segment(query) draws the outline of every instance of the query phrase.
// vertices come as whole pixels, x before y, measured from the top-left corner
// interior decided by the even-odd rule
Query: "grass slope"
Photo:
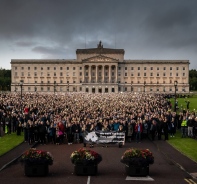
[[[15,133],[11,133],[13,134],[6,135],[2,137],[0,137],[0,156],[4,154],[15,147],[22,143],[24,141],[24,137],[22,133],[20,136],[15,135],[17,134]]]
[[[194,161],[197,162],[197,141],[196,139],[188,138],[181,138],[181,134],[179,129],[176,134],[174,138],[169,137],[168,143],[172,145],[172,146],[183,154],[185,155]]]

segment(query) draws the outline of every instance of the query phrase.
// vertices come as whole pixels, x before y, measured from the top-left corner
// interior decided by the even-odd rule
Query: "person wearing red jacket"
[[[136,124],[135,127],[136,141],[138,143],[142,142],[141,141],[141,135],[143,131],[143,127],[142,124],[141,119],[138,119]]]

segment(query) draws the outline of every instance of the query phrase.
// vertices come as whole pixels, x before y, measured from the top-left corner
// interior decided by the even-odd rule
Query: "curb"
[[[20,155],[9,162],[0,168],[0,172],[9,166],[15,163],[16,161],[17,163],[17,160],[21,157],[23,153],[20,154]],[[30,147],[32,148],[37,147],[35,146],[39,143],[36,143]],[[18,145],[19,147],[22,143]],[[10,149],[10,151],[11,151],[11,150]]]

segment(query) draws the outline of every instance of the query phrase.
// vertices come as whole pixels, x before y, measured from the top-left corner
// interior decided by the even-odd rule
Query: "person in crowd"
[[[181,123],[181,133],[182,135],[181,136],[182,138],[187,137],[187,123],[186,116],[183,116],[183,119]]]
[[[73,133],[72,126],[70,122],[68,122],[66,127],[66,131],[68,143],[68,145],[71,145],[73,142]]]
[[[135,126],[136,140],[137,143],[140,143],[141,141],[141,135],[143,131],[143,128],[142,123],[140,118],[139,117]]]
[[[168,119],[165,115],[164,120],[162,124],[162,128],[164,136],[164,139],[165,141],[168,140],[168,136],[169,132],[168,129],[169,131],[169,124]]]
[[[175,119],[176,118],[172,117],[169,127],[170,127],[170,137],[174,137],[176,132],[176,126]]]
[[[155,139],[157,127],[157,121],[154,119],[153,118],[150,130],[151,136],[152,141],[156,140]]]
[[[188,127],[188,137],[191,137],[192,139],[193,135],[193,129],[195,120],[195,116],[191,114],[188,119],[187,123]]]
[[[127,137],[127,141],[130,142],[131,142],[131,140],[133,132],[133,127],[131,123],[132,122],[128,122],[128,126]]]
[[[79,138],[80,131],[80,127],[78,123],[77,124],[77,120],[76,122],[75,120],[72,126],[74,137],[74,141],[75,143],[79,143],[80,139]]]

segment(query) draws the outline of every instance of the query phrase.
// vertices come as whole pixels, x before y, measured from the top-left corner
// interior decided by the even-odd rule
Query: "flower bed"
[[[26,151],[22,154],[20,162],[21,161],[22,163],[29,164],[45,164],[52,165],[53,163],[53,158],[51,154],[52,153],[50,153],[46,151],[40,150],[35,149],[37,148],[30,148],[30,149]]]
[[[87,150],[87,149],[82,148],[77,151],[75,151],[72,153],[70,159],[71,157],[71,162],[76,165],[77,164],[89,165],[96,164],[96,165],[100,163],[102,160],[102,156],[96,152],[91,150]]]
[[[121,162],[128,165],[145,166],[150,165],[148,164],[153,164],[154,162],[154,158],[152,152],[148,149],[143,149],[131,148],[127,150],[126,150],[121,158]]]

